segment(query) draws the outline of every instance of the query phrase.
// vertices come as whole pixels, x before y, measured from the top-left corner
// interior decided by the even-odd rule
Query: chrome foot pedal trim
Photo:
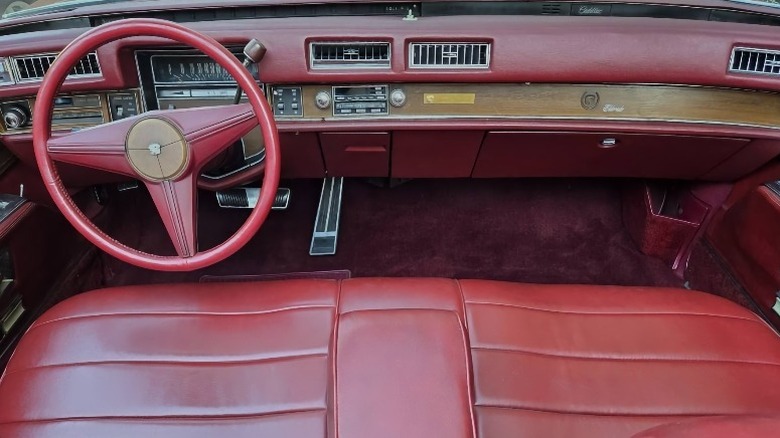
[[[237,188],[215,193],[219,207],[224,208],[254,208],[257,204],[259,198],[260,188]],[[288,208],[291,195],[291,190],[288,188],[278,188],[272,209],[277,210],[283,210]]]
[[[336,254],[343,186],[343,177],[333,177],[324,179],[311,242],[309,255],[313,256],[332,255]]]

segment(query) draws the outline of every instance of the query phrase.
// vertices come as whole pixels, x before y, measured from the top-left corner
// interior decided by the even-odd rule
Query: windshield
[[[130,0],[0,0],[0,11],[2,14],[2,18],[9,18],[27,15],[65,10],[77,8],[83,6],[118,2]],[[730,0],[735,2],[758,5],[776,7],[780,8],[780,0]]]
[[[0,10],[2,13],[2,18],[10,18],[16,16],[20,16],[71,9],[76,7],[98,4],[111,3],[128,0],[0,0]]]

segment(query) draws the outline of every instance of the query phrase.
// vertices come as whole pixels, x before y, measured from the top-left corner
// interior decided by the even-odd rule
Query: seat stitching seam
[[[676,358],[650,357],[618,357],[596,356],[582,356],[557,354],[517,349],[488,347],[472,346],[472,350],[494,351],[498,352],[522,354],[544,356],[565,359],[572,359],[600,361],[609,361],[660,362],[689,362],[712,363],[722,363],[752,365],[780,366],[780,363],[753,361],[747,361],[716,359]]]
[[[279,313],[290,311],[299,310],[322,309],[333,308],[333,305],[312,305],[308,306],[293,306],[267,310],[240,312],[194,312],[182,311],[174,312],[170,311],[158,312],[128,312],[106,313],[98,313],[68,316],[42,321],[32,326],[30,330],[53,323],[85,319],[111,317],[146,317],[169,316],[175,317],[194,316],[255,316]]]
[[[460,291],[461,303],[461,307],[463,311],[464,319],[464,325],[467,333],[469,329],[468,324],[468,319],[466,307],[466,302],[465,295],[463,291],[461,281],[456,279],[455,281],[458,287],[459,293]]]
[[[612,316],[690,316],[735,319],[749,322],[758,323],[758,320],[734,315],[711,314],[705,313],[669,312],[610,312],[588,311],[580,311],[560,310],[534,307],[515,304],[502,303],[484,302],[469,301],[465,304],[488,306],[507,307],[550,313],[557,313],[581,315]]]
[[[337,368],[338,364],[337,358],[338,352],[338,337],[341,315],[341,308],[340,308],[343,290],[343,284],[344,280],[340,280],[338,286],[336,301],[336,307],[334,317],[334,325],[332,331],[333,338],[331,342],[333,351],[331,353],[332,368],[328,371],[332,373],[333,385],[332,389],[333,395],[333,405],[332,409],[333,421],[333,430],[334,438],[339,435],[338,396],[338,372]],[[326,426],[327,424],[327,412],[326,414]],[[331,431],[327,430],[326,433]]]
[[[601,417],[645,417],[649,418],[656,417],[700,417],[717,416],[736,415],[736,413],[623,413],[601,412],[573,411],[567,411],[552,409],[538,408],[518,406],[510,406],[490,404],[476,404],[477,408],[497,409],[518,410],[542,413],[565,415],[598,416]]]
[[[101,360],[42,365],[9,370],[6,374],[6,376],[22,372],[34,371],[43,369],[88,366],[113,365],[121,365],[142,366],[149,365],[192,366],[224,365],[228,366],[246,364],[253,364],[298,359],[306,359],[318,357],[326,357],[328,352],[318,352],[298,355],[269,357],[250,359],[222,361],[192,361],[170,360]]]
[[[360,309],[350,310],[342,313],[339,315],[343,316],[356,313],[383,312],[395,312],[418,311],[424,311],[443,312],[454,313],[460,322],[460,319],[457,310],[442,308],[418,307],[411,307],[407,308],[403,307],[398,308],[380,308]]]
[[[327,410],[324,408],[307,408],[301,409],[281,411],[275,411],[239,414],[217,414],[195,415],[130,415],[67,417],[63,417],[39,419],[33,419],[13,421],[1,421],[0,425],[5,425],[29,423],[44,423],[74,421],[92,421],[111,420],[124,421],[175,420],[189,421],[194,420],[199,421],[232,420],[258,418],[274,416],[291,415],[308,413],[323,412]]]

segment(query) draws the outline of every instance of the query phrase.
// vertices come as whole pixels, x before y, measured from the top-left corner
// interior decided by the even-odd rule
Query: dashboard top
[[[235,0],[230,1],[194,0],[185,3],[171,0],[97,1],[78,0],[60,3],[63,7],[57,8],[57,3],[5,15],[0,20],[0,27],[5,34],[60,29],[94,27],[109,21],[124,18],[161,18],[176,22],[190,22],[258,18],[389,15],[393,16],[426,17],[458,15],[527,15],[667,18],[772,25],[780,25],[780,9],[772,1],[734,0],[636,0],[631,2],[566,0],[562,1],[472,0],[398,0],[356,1],[344,0],[315,2],[304,0],[281,0],[259,3],[255,1]]]

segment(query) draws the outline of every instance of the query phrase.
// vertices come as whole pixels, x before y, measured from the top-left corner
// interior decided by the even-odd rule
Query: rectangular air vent
[[[490,61],[490,43],[433,43],[415,42],[410,44],[409,53],[409,68],[416,69],[488,69]]]
[[[40,55],[18,56],[13,58],[13,65],[18,82],[29,82],[42,80],[45,74],[57,56],[56,54],[38,54]],[[96,77],[102,75],[96,53],[92,52],[83,58],[75,65],[68,78]]]
[[[561,15],[562,9],[561,4],[553,3],[544,3],[541,7],[541,11],[542,15]]]
[[[730,72],[774,75],[780,75],[780,51],[738,47],[733,49],[729,69]]]
[[[312,42],[310,46],[310,65],[312,69],[351,69],[374,68],[390,68],[390,43],[386,42]]]

